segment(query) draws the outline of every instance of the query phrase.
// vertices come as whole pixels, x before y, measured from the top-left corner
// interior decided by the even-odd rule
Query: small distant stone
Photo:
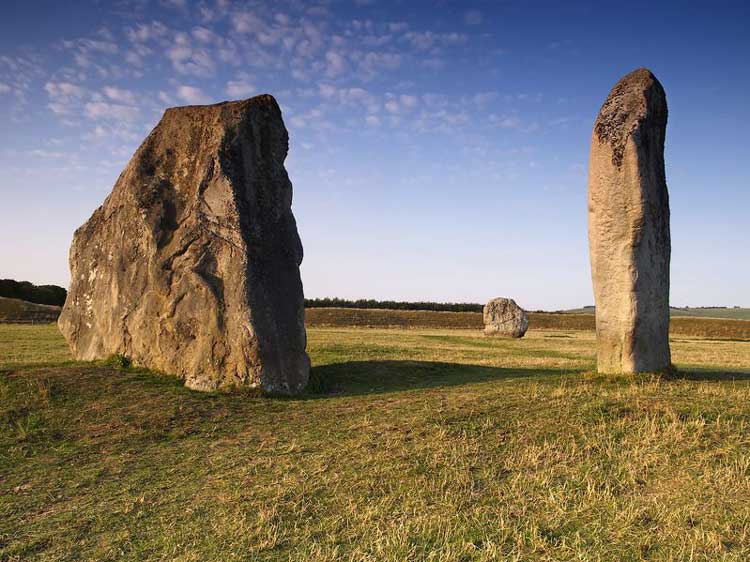
[[[484,334],[488,336],[493,336],[513,338],[522,338],[525,334],[528,328],[528,318],[527,314],[523,309],[519,307],[513,299],[503,298],[496,298],[489,301],[483,308],[484,330]]]

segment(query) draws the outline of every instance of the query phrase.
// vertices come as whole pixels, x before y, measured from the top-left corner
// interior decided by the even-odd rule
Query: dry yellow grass
[[[441,330],[309,329],[315,381],[328,392],[295,400],[272,400],[245,394],[200,394],[185,389],[175,380],[139,371],[65,362],[64,343],[51,329],[0,327],[0,499],[0,560],[82,560],[465,561],[746,561],[750,553],[750,343],[674,339],[674,356],[685,377],[673,381],[647,377],[603,377],[593,374],[593,334],[582,332],[533,332],[521,341],[488,339],[473,331]],[[46,350],[40,358],[33,349],[34,329]]]

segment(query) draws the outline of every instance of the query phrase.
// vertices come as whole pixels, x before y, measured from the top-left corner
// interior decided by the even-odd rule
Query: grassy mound
[[[0,297],[0,323],[40,323],[44,324],[56,321],[61,311],[61,307],[57,306],[37,304],[13,298]]]

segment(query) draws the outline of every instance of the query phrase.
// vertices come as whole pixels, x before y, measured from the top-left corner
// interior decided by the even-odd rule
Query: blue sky
[[[586,224],[587,163],[592,122],[611,87],[623,75],[640,66],[650,67],[665,87],[669,105],[666,157],[672,216],[672,305],[750,305],[749,159],[750,9],[745,2],[552,2],[538,1],[468,2],[356,0],[254,2],[146,0],[113,2],[3,2],[0,38],[0,276],[68,285],[67,253],[73,232],[104,199],[127,161],[166,107],[243,98],[268,91],[279,100],[290,135],[289,172],[295,188],[293,208],[305,249],[302,273],[306,296],[483,302],[494,296],[511,296],[526,308],[568,308],[592,303]]]

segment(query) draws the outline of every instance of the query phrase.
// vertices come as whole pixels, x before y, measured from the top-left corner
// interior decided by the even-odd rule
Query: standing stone
[[[597,117],[592,134],[590,158],[588,204],[590,256],[596,309],[597,351],[598,371],[604,373],[654,372],[670,367],[669,322],[670,213],[663,155],[667,120],[667,105],[663,87],[648,69],[639,69],[624,77],[614,86]]]
[[[489,301],[483,308],[484,334],[488,336],[495,336],[513,338],[520,338],[524,336],[528,328],[528,318],[526,312],[517,305],[513,299],[501,298],[496,298]]]
[[[70,252],[71,286],[58,324],[78,360],[95,360],[122,353],[138,365],[180,376],[188,387],[200,390],[260,386],[266,393],[293,394],[303,391],[309,375],[300,266],[303,253],[291,207],[292,187],[283,164],[288,150],[288,136],[277,101],[268,94],[242,101],[168,109],[125,168],[105,202],[75,234]]]

